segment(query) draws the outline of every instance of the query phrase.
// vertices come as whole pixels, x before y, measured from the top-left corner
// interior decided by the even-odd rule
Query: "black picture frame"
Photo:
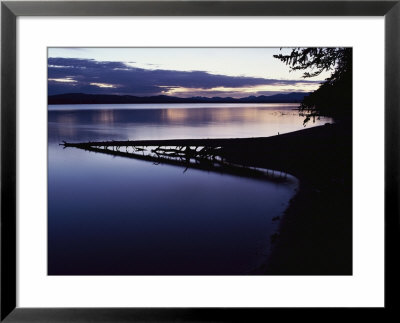
[[[272,313],[280,313],[284,311],[304,313],[304,309],[237,308],[233,309],[223,308],[80,308],[16,308],[16,164],[16,137],[17,133],[16,116],[16,20],[18,16],[384,16],[385,22],[385,307],[381,309],[369,310],[368,315],[373,318],[382,316],[382,311],[395,310],[399,268],[397,263],[399,240],[399,159],[400,63],[400,1],[263,1],[72,1],[68,2],[46,1],[2,1],[1,6],[1,287],[0,320],[6,322],[129,322],[144,321],[149,322],[172,321],[233,321],[252,322]],[[325,309],[331,313],[332,309]]]

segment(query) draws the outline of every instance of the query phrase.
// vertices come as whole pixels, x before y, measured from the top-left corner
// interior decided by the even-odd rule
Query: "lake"
[[[60,146],[61,141],[71,142],[154,139],[214,138],[265,137],[303,129],[303,118],[294,110],[298,104],[127,104],[123,105],[60,105],[48,107],[48,274],[53,275],[242,275],[258,273],[257,269],[268,264],[268,260],[282,215],[297,190],[298,180],[289,174],[284,182],[235,176],[222,173],[127,158]],[[320,119],[306,127],[321,125],[332,120]]]

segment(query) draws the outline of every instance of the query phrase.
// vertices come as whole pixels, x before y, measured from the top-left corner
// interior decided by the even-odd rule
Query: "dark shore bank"
[[[299,190],[293,198],[280,222],[279,232],[274,238],[272,254],[265,265],[250,274],[293,275],[352,275],[352,130],[350,124],[331,124],[265,138],[160,140],[124,141],[80,143],[64,143],[68,146],[131,158],[133,155],[117,150],[100,150],[95,146],[123,146],[132,145],[155,146],[160,145],[169,146],[197,146],[222,147],[217,153],[227,161],[238,164],[280,170],[296,176],[300,181]],[[151,157],[132,157],[152,161]],[[178,162],[164,161],[168,163],[183,164]]]
[[[280,223],[279,234],[274,243],[272,254],[266,266],[257,270],[254,274],[295,275],[352,275],[352,130],[350,124],[335,124],[317,127],[277,136],[259,139],[247,139],[234,148],[228,146],[225,150],[225,156],[239,163],[255,166],[282,170],[295,175],[300,181],[299,191],[291,201]]]

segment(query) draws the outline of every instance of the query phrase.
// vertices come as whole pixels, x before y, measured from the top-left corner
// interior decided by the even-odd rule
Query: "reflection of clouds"
[[[189,112],[188,109],[164,109],[166,110],[162,110],[162,118],[164,121],[171,122],[183,122],[187,120],[189,116]]]
[[[217,110],[215,114],[212,117],[212,121],[222,123],[235,121],[236,118],[237,120],[236,114],[237,116],[237,111],[235,111],[232,109],[219,109],[221,110]]]
[[[176,123],[192,123],[192,121],[221,122],[227,122],[235,120],[235,113],[234,109],[219,108],[214,110],[206,109],[168,109],[164,110],[163,116],[163,120],[167,122]]]
[[[71,126],[67,126],[61,125],[56,128],[53,131],[57,133],[59,137],[66,138],[71,138],[75,137],[77,133],[77,129],[75,127]]]
[[[59,137],[64,138],[70,138],[76,136],[78,130],[77,127],[78,123],[79,125],[79,121],[74,114],[60,114],[56,116],[56,122],[49,122],[49,131],[56,133]]]
[[[155,109],[105,110],[52,111],[49,115],[49,133],[58,138],[58,142],[72,140],[77,141],[118,140],[204,138],[256,137],[269,136],[303,129],[304,117],[300,116],[297,110],[293,110],[297,105],[271,104],[265,107],[250,107],[250,105],[238,105],[228,108],[205,108],[184,108],[185,104],[180,108]],[[308,123],[307,128],[332,121],[328,118],[322,118],[314,123]]]
[[[230,122],[234,121],[238,119],[236,109],[219,108],[217,109],[167,109],[163,111],[162,118],[164,122],[169,123],[189,124],[198,123],[204,124],[205,123],[219,123]]]
[[[57,123],[65,124],[69,125],[73,125],[77,123],[78,121],[75,115],[71,114],[61,114],[57,115]]]
[[[115,117],[114,110],[99,110],[98,113],[94,114],[93,117],[93,122],[105,124],[113,124],[115,121]]]
[[[289,122],[294,122],[298,120],[299,116],[297,111],[287,109],[281,110],[276,110],[253,108],[240,109],[230,108],[219,108],[217,109],[168,109],[162,110],[162,116],[161,118],[163,122],[168,123],[190,124],[194,122],[217,123],[221,124],[234,122],[239,123],[249,122],[250,123],[262,123],[266,124],[279,122],[283,115],[286,117],[286,121],[290,121],[287,119],[293,119]]]

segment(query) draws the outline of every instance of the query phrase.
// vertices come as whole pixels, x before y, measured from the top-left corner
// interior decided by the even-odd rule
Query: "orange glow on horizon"
[[[162,88],[167,88],[163,92],[163,94],[168,95],[187,95],[194,96],[197,94],[207,95],[207,93],[211,93],[212,95],[216,95],[225,93],[239,95],[241,94],[246,95],[261,95],[260,92],[281,92],[285,93],[294,92],[311,92],[316,90],[321,85],[318,83],[303,83],[299,82],[298,84],[278,85],[260,85],[248,87],[226,87],[220,86],[207,89],[203,88],[189,88],[177,86],[178,87],[160,86]]]
[[[63,83],[76,83],[77,81],[70,78],[49,78],[48,81],[51,81]]]
[[[116,88],[116,86],[112,84],[103,83],[99,83],[94,82],[90,83],[90,85],[95,86],[102,88]]]

